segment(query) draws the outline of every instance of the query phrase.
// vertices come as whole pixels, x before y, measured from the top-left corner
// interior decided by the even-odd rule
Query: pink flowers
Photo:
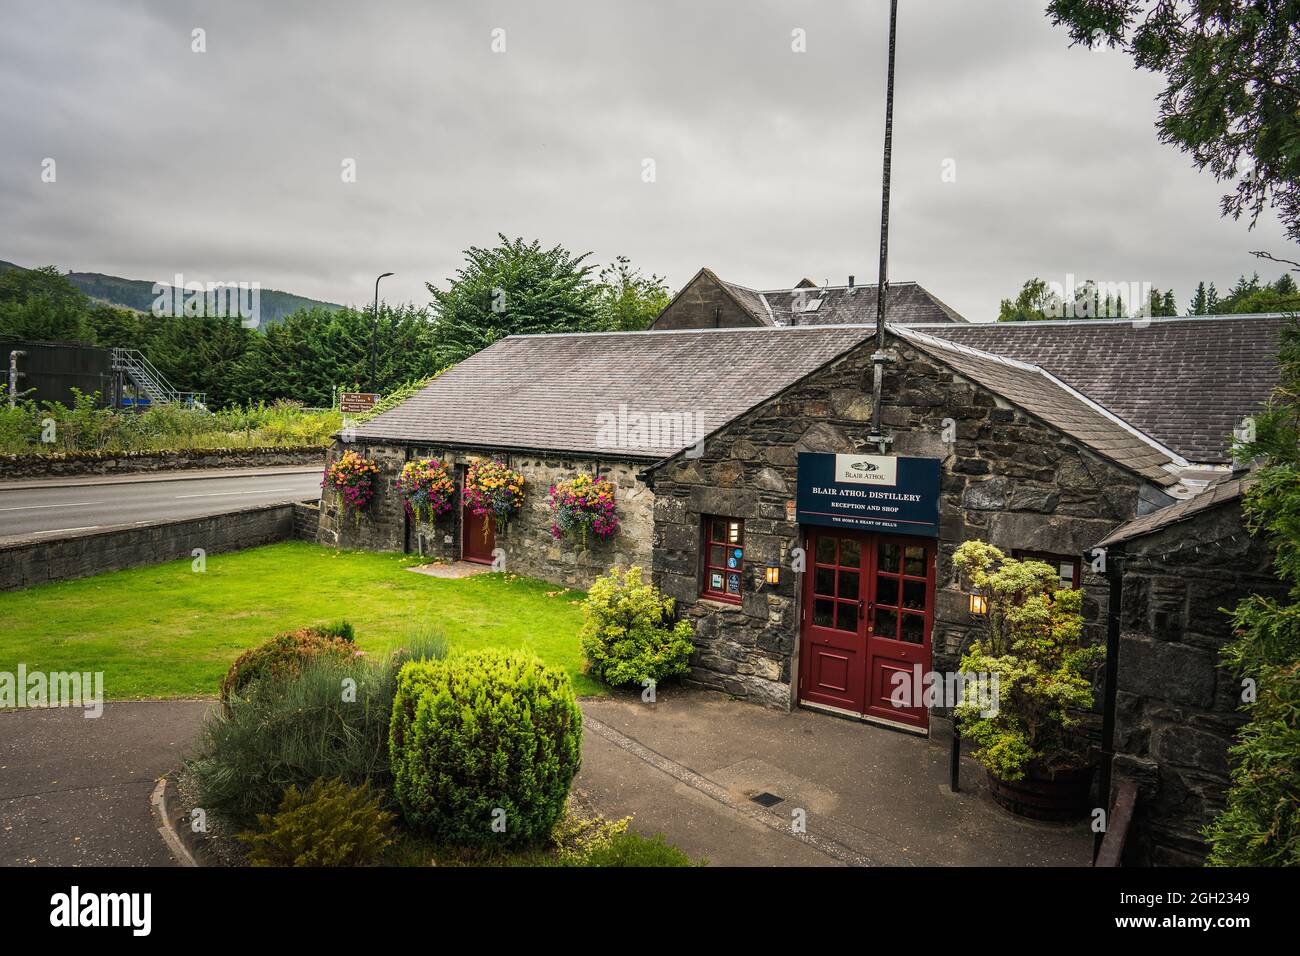
[[[600,540],[606,540],[618,531],[619,523],[616,511],[616,487],[606,479],[595,479],[585,474],[549,487],[548,505],[552,518],[551,535],[558,540],[567,534],[575,535],[580,539],[582,548],[586,548],[588,531],[594,532]]]
[[[368,506],[374,495],[374,480],[378,470],[377,463],[360,455],[354,451],[347,451],[329,467],[322,482],[322,487],[332,490],[339,495],[346,510],[356,512]]]

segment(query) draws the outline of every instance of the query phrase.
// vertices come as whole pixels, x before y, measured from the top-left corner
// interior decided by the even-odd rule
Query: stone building
[[[1115,781],[1132,780],[1137,788],[1133,832],[1126,845],[1125,861],[1137,865],[1199,865],[1208,850],[1200,831],[1223,808],[1228,780],[1228,748],[1242,723],[1242,682],[1220,665],[1220,651],[1233,637],[1225,612],[1251,593],[1283,598],[1287,590],[1272,573],[1269,550],[1244,527],[1240,502],[1248,480],[1239,475],[1228,475],[1195,497],[1126,524],[1101,541],[1122,584],[1118,640],[1118,679],[1115,714]]]

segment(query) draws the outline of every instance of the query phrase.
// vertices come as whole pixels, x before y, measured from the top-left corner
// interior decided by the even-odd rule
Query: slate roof
[[[966,377],[975,381],[1105,457],[1161,487],[1168,487],[1177,483],[1176,471],[1186,463],[1105,411],[1040,367],[956,344],[916,329],[894,328],[893,333]]]
[[[562,451],[659,460],[681,450],[873,335],[873,329],[860,327],[811,327],[788,329],[766,328],[509,336],[452,367],[403,404],[357,426],[357,439],[538,451]],[[689,428],[661,428],[640,447],[611,447],[601,428],[624,406],[630,428],[636,428],[632,415],[678,415]]]
[[[1188,460],[1203,463],[1228,463],[1228,437],[1244,417],[1260,408],[1278,381],[1276,360],[1279,331],[1285,318],[1277,315],[1152,319],[1145,327],[1135,327],[1133,320],[1075,320],[970,324],[937,324],[919,329],[926,333],[985,351],[1036,364]]]
[[[878,284],[855,286],[851,292],[847,286],[827,286],[765,291],[760,294],[770,310],[776,325],[831,324],[862,324],[875,323],[878,305]],[[888,311],[887,320],[890,325],[908,325],[928,323],[968,323],[965,318],[915,282],[889,283]],[[794,307],[801,292],[805,311],[795,312]],[[807,312],[807,306],[816,300],[821,302],[815,309]]]
[[[1193,517],[1205,511],[1238,500],[1249,487],[1250,481],[1246,476],[1226,475],[1222,479],[1210,485],[1194,497],[1173,504],[1150,514],[1136,518],[1118,527],[1099,543],[1098,547],[1112,546],[1151,534]]]

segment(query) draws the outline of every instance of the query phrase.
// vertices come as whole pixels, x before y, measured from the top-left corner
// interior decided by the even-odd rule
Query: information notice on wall
[[[940,481],[940,461],[936,459],[855,454],[799,453],[798,460],[796,510],[798,522],[805,524],[930,537],[938,537]]]

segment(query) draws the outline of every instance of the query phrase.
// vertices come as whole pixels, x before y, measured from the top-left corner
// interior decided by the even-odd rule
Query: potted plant
[[[957,549],[953,561],[964,585],[981,591],[985,599],[985,630],[970,646],[960,663],[963,673],[988,675],[994,699],[966,695],[955,711],[963,735],[975,743],[974,757],[988,772],[991,793],[1000,804],[1017,814],[1050,820],[1074,819],[1087,811],[1092,769],[1087,746],[1077,734],[1081,714],[1093,705],[1092,676],[1104,658],[1104,647],[1082,646],[1081,591],[1061,587],[1057,570],[1040,561],[1008,559],[999,549],[978,541],[967,541]]]
[[[455,494],[455,484],[445,464],[437,459],[420,459],[407,462],[393,486],[402,498],[407,513],[418,523],[430,524],[438,517],[451,509]]]
[[[588,533],[594,533],[599,540],[606,540],[618,532],[619,524],[616,505],[616,489],[613,483],[603,478],[593,479],[590,475],[584,474],[550,487],[547,504],[552,518],[551,535],[558,540],[566,535],[575,536],[580,540],[582,550],[586,550]]]
[[[509,468],[504,461],[497,460],[481,460],[468,465],[464,485],[464,495],[466,504],[474,514],[493,518],[497,533],[504,533],[509,520],[522,506],[524,495],[524,478],[520,473]],[[488,526],[485,522],[484,535],[486,539]]]
[[[374,496],[374,482],[379,468],[374,460],[368,459],[353,451],[347,451],[327,468],[322,486],[334,492],[338,497],[344,511],[353,515],[354,520],[359,520],[360,513],[367,508]]]

